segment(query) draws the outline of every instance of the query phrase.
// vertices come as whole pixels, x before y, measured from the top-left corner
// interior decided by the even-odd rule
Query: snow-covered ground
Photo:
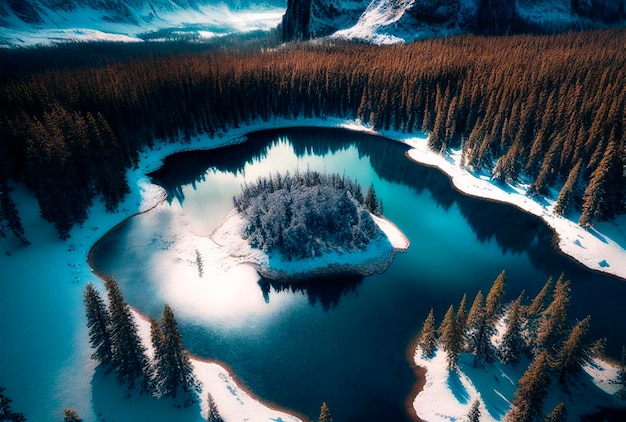
[[[486,364],[484,368],[473,367],[473,356],[463,353],[459,359],[459,368],[453,371],[448,370],[445,352],[438,349],[433,358],[424,358],[418,349],[415,354],[415,364],[426,369],[426,381],[423,389],[415,398],[413,402],[414,410],[421,419],[431,422],[465,420],[474,401],[478,401],[482,422],[502,421],[511,406],[518,380],[523,374],[529,362],[520,362],[516,367],[499,363]],[[579,416],[595,413],[599,410],[598,406],[611,407],[625,405],[614,396],[618,388],[615,383],[617,368],[603,361],[595,359],[592,363],[583,368],[587,376],[583,375],[577,380],[577,384],[570,384],[570,393],[566,397],[554,382],[544,402],[544,412],[548,414],[557,403],[565,402],[570,420],[578,420]]]
[[[413,399],[413,408],[420,418],[429,422],[465,420],[474,402],[479,401],[480,417],[481,422],[501,421],[511,407],[518,381],[530,363],[527,359],[523,359],[515,366],[500,363],[486,364],[482,368],[473,366],[473,356],[465,353],[460,355],[457,369],[450,371],[447,367],[446,352],[438,348],[433,358],[424,358],[419,348],[415,351],[414,360],[415,364],[426,369],[424,389]],[[559,402],[564,402],[568,412],[568,420],[578,420],[580,416],[596,413],[603,407],[624,407],[626,404],[615,396],[619,388],[615,382],[618,368],[610,363],[595,358],[583,367],[584,373],[573,382],[568,383],[568,394],[564,393],[557,380],[552,382],[544,403],[544,414],[549,413]]]
[[[366,275],[383,272],[392,263],[395,252],[405,250],[409,247],[409,241],[395,225],[386,219],[371,215],[385,235],[372,240],[364,251],[337,251],[326,253],[319,257],[288,261],[278,256],[270,255],[258,249],[253,248],[243,239],[242,234],[245,223],[242,216],[233,210],[227,216],[221,225],[211,236],[215,242],[230,251],[230,255],[241,259],[244,263],[248,263],[254,266],[260,274],[267,278],[277,280],[296,280],[313,275],[322,276],[344,272],[350,272]]]
[[[62,242],[56,238],[53,228],[38,218],[38,208],[32,194],[21,185],[16,185],[14,194],[28,238],[33,244],[25,246],[10,238],[0,239],[0,268],[8,268],[15,281],[24,284],[23,296],[14,301],[29,300],[28,286],[37,278],[52,282],[71,280],[80,286],[94,278],[86,264],[89,248],[94,242],[123,219],[135,213],[152,207],[163,195],[163,189],[150,183],[146,174],[160,167],[163,158],[177,151],[212,148],[245,141],[245,134],[252,131],[274,128],[298,126],[336,127],[373,132],[359,122],[342,119],[277,119],[266,122],[258,121],[212,138],[201,136],[186,144],[158,144],[155,149],[143,152],[138,168],[127,171],[131,191],[116,214],[106,213],[102,203],[94,204],[88,219],[82,226],[73,228],[70,241]],[[411,146],[409,157],[424,164],[438,167],[448,174],[457,188],[468,194],[513,204],[540,217],[554,228],[560,239],[559,246],[563,252],[591,268],[626,278],[626,217],[622,216],[618,221],[599,224],[592,230],[582,229],[573,221],[552,214],[553,199],[539,200],[526,197],[524,186],[500,186],[486,174],[473,174],[459,166],[459,150],[441,155],[428,151],[426,136],[396,132],[385,132],[380,134]],[[218,364],[194,360],[197,376],[211,386],[211,392],[226,421],[251,420],[257,421],[276,420],[297,420],[290,415],[261,404],[242,386],[237,384],[232,374]],[[439,403],[430,405],[430,409],[458,409],[457,414],[464,415],[471,404],[471,398],[480,393],[484,401],[485,391],[476,387],[478,374],[471,372],[450,379],[450,374],[440,373],[442,356],[438,355],[432,362],[415,362],[428,368],[425,391],[418,395],[420,416],[427,417],[429,403]],[[483,409],[503,409],[512,398],[512,385],[518,375],[505,375],[496,374],[502,389],[489,393],[494,397],[502,397],[499,405],[483,404]],[[83,377],[87,377],[95,371],[87,351],[82,350],[72,359],[83,359]],[[4,365],[12,365],[12,360],[23,358],[22,354],[11,350],[0,351]],[[69,289],[74,304],[79,308],[83,289]],[[27,315],[11,315],[14,324],[20,324],[29,319]],[[87,343],[87,335],[85,331],[75,335],[75,341]],[[596,372],[606,374],[611,371],[598,364]],[[463,392],[463,399],[457,407],[458,391]],[[53,296],[46,299],[49,304],[57,299]],[[40,386],[43,395],[50,387]],[[76,404],[64,403],[64,406],[80,407]],[[19,408],[19,401],[14,399],[15,409]],[[496,410],[494,419],[504,410]],[[256,272],[245,273],[255,278]],[[206,269],[212,266],[209,262],[205,262]],[[597,385],[609,384],[598,380]],[[431,416],[435,421],[440,416]],[[71,311],[82,313],[82,309]],[[148,341],[144,330],[144,340]],[[489,382],[494,374],[489,374]]]

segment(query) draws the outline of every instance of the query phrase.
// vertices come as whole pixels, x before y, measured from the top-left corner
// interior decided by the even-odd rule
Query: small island
[[[369,275],[384,271],[391,263],[396,251],[407,250],[409,241],[393,224],[382,218],[382,204],[377,195],[372,184],[364,195],[358,182],[341,175],[308,171],[259,178],[254,184],[244,184],[241,193],[233,198],[234,209],[212,236],[217,243],[229,247],[231,255],[241,257],[243,261],[252,264],[263,278],[287,282],[340,274],[352,274]]]

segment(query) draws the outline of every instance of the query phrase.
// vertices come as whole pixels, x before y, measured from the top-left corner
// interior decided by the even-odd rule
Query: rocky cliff
[[[285,40],[317,38],[337,33],[350,38],[373,38],[372,34],[381,36],[386,33],[388,40],[400,39],[407,40],[439,33],[473,32],[491,34],[502,34],[518,32],[555,32],[574,29],[591,28],[622,24],[626,21],[625,0],[413,0],[288,0],[287,9],[282,22],[282,33]]]

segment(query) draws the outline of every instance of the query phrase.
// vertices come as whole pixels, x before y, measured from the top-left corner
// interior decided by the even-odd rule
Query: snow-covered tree
[[[278,175],[267,178],[261,178],[251,185],[243,185],[241,194],[234,198],[234,205],[246,220],[243,235],[252,246],[266,252],[277,251],[288,260],[315,257],[332,250],[362,250],[374,239],[383,234],[367,211],[370,207],[367,201],[377,203],[375,213],[381,214],[382,210],[373,190],[364,199],[358,183],[340,175],[325,175],[311,171],[292,175]]]
[[[533,350],[538,328],[541,322],[541,318],[544,311],[550,302],[552,297],[552,287],[553,289],[552,277],[549,277],[544,285],[532,301],[530,305],[525,309],[525,313],[526,317],[523,326],[523,331],[526,344],[525,346],[527,351]]]
[[[516,364],[520,359],[525,344],[522,334],[523,315],[521,302],[523,293],[519,297],[510,304],[508,314],[506,329],[499,346],[498,353],[500,360],[504,363],[509,363]]]
[[[493,327],[487,322],[482,292],[480,290],[476,296],[470,309],[467,320],[467,328],[465,334],[468,352],[474,356],[474,366],[481,366],[485,362],[491,362],[493,359],[493,347],[490,340],[493,333]]]
[[[569,301],[570,281],[563,281],[561,277],[557,282],[555,287],[553,300],[546,310],[542,313],[541,322],[537,329],[537,336],[534,344],[535,354],[544,349],[553,353],[557,351],[560,343],[563,339],[567,325],[567,312]]]

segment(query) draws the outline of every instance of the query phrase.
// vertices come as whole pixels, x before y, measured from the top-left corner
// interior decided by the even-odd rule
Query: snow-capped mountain
[[[210,37],[215,35],[274,28],[280,25],[284,40],[310,39],[328,36],[364,40],[377,43],[390,43],[464,32],[499,34],[519,32],[551,32],[626,24],[626,0],[264,0],[257,2],[250,0],[0,0],[0,46],[28,45],[67,40],[88,40],[101,39],[122,41],[179,37]]]
[[[626,20],[626,9],[624,0],[347,0],[289,0],[286,12],[282,22],[283,39],[287,40],[294,39],[306,39],[330,36],[361,39],[382,43],[413,40],[426,37],[471,31],[480,33],[499,34],[518,32],[553,32],[576,29],[593,28],[624,24]]]
[[[273,28],[279,24],[286,7],[286,0],[264,0],[260,2],[249,0],[0,0],[0,45],[27,45],[72,39],[85,40],[99,39],[116,40],[135,40],[142,38],[174,36],[183,33],[189,36],[204,36]]]

